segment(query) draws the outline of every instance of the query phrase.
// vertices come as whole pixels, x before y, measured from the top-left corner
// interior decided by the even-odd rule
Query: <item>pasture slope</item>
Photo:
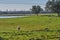
[[[0,40],[59,40],[60,38],[60,17],[54,16],[50,16],[44,15],[46,16],[32,16],[21,18],[3,18],[5,19],[1,18],[0,21]],[[21,26],[19,27],[21,28],[19,32],[17,29],[17,26]]]

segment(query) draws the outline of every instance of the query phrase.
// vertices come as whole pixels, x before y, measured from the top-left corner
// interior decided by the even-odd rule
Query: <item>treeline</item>
[[[30,14],[32,12],[30,11],[0,11],[0,14]]]
[[[30,9],[30,11],[6,11],[4,12],[0,11],[0,14],[36,14],[38,16],[39,13],[57,13],[59,17],[60,15],[60,1],[58,0],[48,0],[46,3],[45,8],[45,12],[40,5],[33,5]]]
[[[3,14],[36,14],[34,12],[30,11],[0,11],[0,15]],[[39,14],[42,13],[42,14],[45,13],[53,13],[51,12],[47,11],[49,12],[45,11],[40,11]]]

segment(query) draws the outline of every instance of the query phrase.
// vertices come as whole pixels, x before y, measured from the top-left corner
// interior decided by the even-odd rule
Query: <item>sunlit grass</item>
[[[59,30],[60,29],[60,17],[57,17],[57,16],[50,16],[49,15],[47,16],[46,14],[45,16],[41,16],[41,15],[37,16],[36,15],[34,16],[23,17],[23,18],[6,18],[4,19],[2,18],[0,19],[0,36],[7,39],[10,39],[10,40],[17,40],[18,39],[18,40],[23,40],[24,39],[24,40],[27,40],[31,38],[35,38],[36,39],[36,38],[41,38],[41,35],[44,35],[46,37],[47,34],[49,36],[49,38],[52,37],[51,35],[59,35],[59,33],[55,31],[53,32],[45,32],[45,31],[41,31],[41,32],[40,31],[36,31],[36,30],[44,30],[45,28],[48,28],[49,30]],[[21,29],[21,31],[18,32],[18,30],[17,30],[17,26],[20,26]],[[53,39],[53,40],[57,40],[57,39]],[[33,30],[35,30],[33,31]],[[52,40],[52,39],[51,39]]]
[[[7,30],[10,31],[17,30],[17,26],[20,26],[22,31],[23,29],[24,31],[27,30],[25,31],[30,30],[34,30],[47,28],[54,29],[60,29],[59,27],[60,25],[60,17],[56,17],[52,16],[51,17],[47,16],[30,16],[32,17],[28,16],[30,17],[18,18],[12,18],[0,19],[0,30],[4,31],[6,30],[7,32]],[[3,29],[4,30],[2,30],[2,29]]]

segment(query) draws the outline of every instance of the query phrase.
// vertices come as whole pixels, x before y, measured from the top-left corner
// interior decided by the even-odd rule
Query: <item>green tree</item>
[[[31,7],[33,8],[31,9],[33,13],[37,14],[38,17],[38,13],[41,13],[39,12],[44,10],[38,5],[38,6],[35,5]]]
[[[36,10],[37,12],[36,7],[35,5],[31,7],[33,8],[31,9],[33,13],[37,13]]]
[[[46,9],[47,11],[51,10],[51,6],[52,2],[49,0],[48,0],[46,4],[45,10]]]
[[[56,1],[54,5],[53,4],[52,9],[53,11],[58,13],[58,16],[60,16],[60,1]]]
[[[46,9],[48,10],[52,10],[50,11],[55,12],[59,15],[57,16],[60,16],[60,1],[58,0],[51,0],[53,1],[48,1],[46,4]]]

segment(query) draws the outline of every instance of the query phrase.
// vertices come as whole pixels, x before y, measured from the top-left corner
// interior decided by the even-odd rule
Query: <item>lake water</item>
[[[23,17],[27,17],[25,16],[0,16],[0,18],[12,18]]]

